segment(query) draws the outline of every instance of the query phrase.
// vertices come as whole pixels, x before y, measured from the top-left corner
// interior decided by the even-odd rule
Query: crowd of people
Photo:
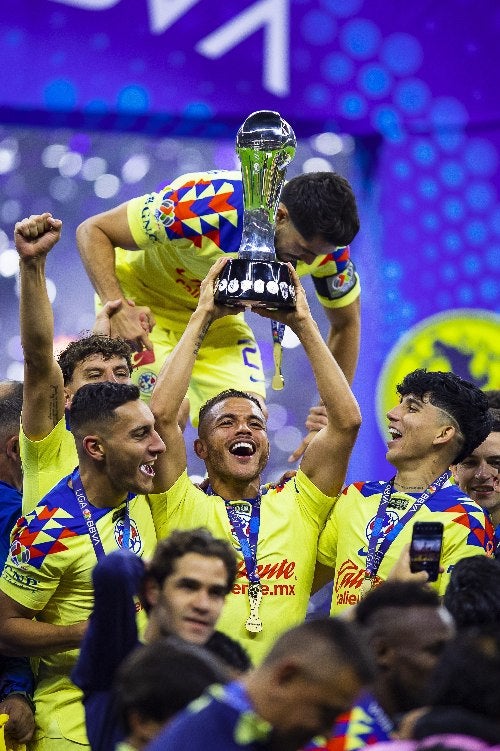
[[[320,749],[355,751],[367,745],[409,748],[479,748],[500,745],[499,677],[500,563],[495,557],[500,540],[500,398],[450,372],[413,371],[400,383],[388,420],[387,460],[395,469],[393,477],[344,485],[350,457],[362,421],[351,385],[357,364],[360,334],[360,281],[348,249],[359,228],[355,198],[347,181],[335,173],[312,173],[294,178],[284,185],[276,217],[275,244],[277,258],[288,265],[297,300],[294,309],[229,308],[215,302],[214,288],[228,258],[238,250],[244,214],[240,173],[220,171],[183,175],[166,188],[85,220],[76,231],[80,255],[98,296],[94,329],[53,357],[54,321],[45,281],[46,258],[60,238],[63,223],[47,212],[18,221],[13,232],[20,265],[19,323],[25,363],[23,383],[0,382],[0,547],[3,569],[0,581],[0,730],[9,749],[26,743],[34,751],[183,751],[294,751]],[[321,401],[310,409],[301,446],[290,446],[290,459],[299,466],[282,478],[265,477],[269,454],[265,384],[259,352],[245,311],[291,327],[308,358],[311,371],[310,392],[318,391]],[[443,531],[437,578],[412,568],[411,541],[415,522],[436,522]],[[309,272],[331,327],[325,341],[312,315],[300,276]],[[188,417],[198,430],[193,450],[206,467],[205,479],[196,485],[189,476],[184,430]],[[328,585],[332,592],[330,614],[308,616],[310,596]]]

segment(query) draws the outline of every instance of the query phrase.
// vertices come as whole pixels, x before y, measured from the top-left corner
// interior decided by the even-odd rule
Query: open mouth
[[[155,474],[155,472],[152,464],[148,464],[144,463],[145,464],[140,465],[140,471],[145,475],[151,478],[154,478]]]
[[[231,454],[244,457],[245,456],[251,456],[255,453],[256,449],[255,445],[251,442],[245,441],[239,441],[232,444],[229,448]]]
[[[389,425],[388,430],[392,441],[393,440],[400,439],[402,436],[401,432],[399,431],[395,428]]]

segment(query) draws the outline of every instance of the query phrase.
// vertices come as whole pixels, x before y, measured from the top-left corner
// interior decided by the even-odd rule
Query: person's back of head
[[[361,599],[354,609],[354,618],[356,623],[364,627],[369,627],[376,622],[378,614],[390,608],[408,609],[418,607],[440,607],[440,598],[435,591],[416,582],[387,581],[369,591],[365,597]]]
[[[443,600],[444,605],[453,616],[457,629],[490,624],[500,626],[500,561],[483,555],[477,555],[460,559],[453,567]]]
[[[221,662],[205,649],[172,637],[168,637],[152,644],[139,647],[130,654],[121,665],[117,674],[113,689],[113,700],[125,734],[132,745],[139,750],[157,735],[165,724],[192,701],[201,695],[206,688],[215,683],[226,683],[229,676]]]
[[[20,490],[22,485],[22,472],[19,448],[19,434],[23,395],[23,383],[16,381],[1,381],[0,386],[0,480]]]
[[[281,190],[280,201],[286,206],[292,223],[305,240],[309,241],[319,235],[332,245],[340,247],[347,245],[353,240],[359,230],[360,223],[354,194],[348,181],[336,172],[314,172],[300,175],[289,180]]]
[[[215,630],[210,639],[206,642],[205,647],[210,653],[215,655],[227,668],[232,678],[235,679],[250,670],[252,666],[251,658],[245,648],[236,640],[221,631]]]
[[[483,391],[488,401],[489,406],[493,409],[500,410],[500,389],[484,389]]]
[[[453,420],[457,429],[456,440],[454,444],[455,455],[450,459],[449,464],[454,464],[459,462],[468,455],[485,440],[491,429],[491,418],[488,401],[484,393],[474,384],[461,378],[452,372],[430,371],[423,369],[417,369],[407,375],[397,387],[397,391],[401,397],[411,394],[421,399],[426,396],[431,404],[440,409]]]

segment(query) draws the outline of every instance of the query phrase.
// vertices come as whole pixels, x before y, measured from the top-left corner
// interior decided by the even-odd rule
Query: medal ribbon
[[[83,486],[78,468],[74,470],[71,477],[72,485],[79,507],[98,561],[105,555],[105,553],[92,510],[92,506],[89,502]],[[127,496],[125,515],[123,522],[124,527],[123,531],[122,546],[123,549],[129,549],[130,545],[130,532],[131,528],[129,510],[129,502],[135,495],[130,493]]]
[[[279,321],[271,320],[273,346],[274,374],[272,380],[272,386],[273,390],[282,390],[284,387],[284,378],[281,371],[282,361],[282,342],[285,330],[285,324]]]
[[[366,561],[366,579],[375,577],[385,554],[402,529],[425,502],[449,480],[451,473],[446,471],[429,485],[427,489],[414,501],[408,510],[399,520],[384,538],[382,531],[384,524],[387,520],[387,507],[392,495],[395,476],[384,487],[369,542]]]
[[[244,523],[238,514],[235,507],[242,502],[223,499],[228,519],[234,530],[240,546],[248,578],[248,594],[250,606],[250,616],[246,623],[247,631],[256,632],[262,630],[262,623],[259,617],[258,612],[262,596],[262,589],[259,576],[257,572],[257,549],[260,526],[260,511],[262,494],[260,491],[254,499],[242,499],[245,503],[250,503],[252,509],[247,532]],[[209,484],[205,491],[207,495],[217,495]]]

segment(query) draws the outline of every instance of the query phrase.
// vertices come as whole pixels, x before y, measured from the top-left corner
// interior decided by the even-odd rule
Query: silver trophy
[[[241,164],[244,210],[242,239],[237,258],[228,260],[215,285],[215,299],[217,303],[230,306],[253,305],[274,309],[295,307],[295,289],[287,265],[276,260],[274,245],[275,222],[281,191],[285,181],[287,166],[294,157],[296,146],[296,139],[291,126],[274,111],[263,110],[252,113],[244,122],[237,133],[236,150]]]

